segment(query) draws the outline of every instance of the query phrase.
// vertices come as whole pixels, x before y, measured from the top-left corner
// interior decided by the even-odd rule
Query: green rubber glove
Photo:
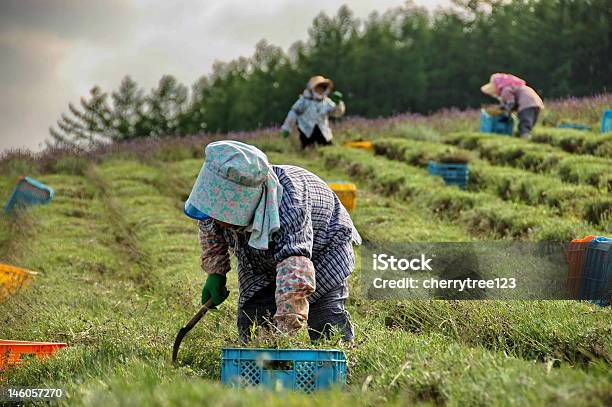
[[[229,296],[229,292],[226,288],[226,276],[219,274],[209,274],[207,279],[202,289],[201,301],[202,305],[206,303],[211,297],[212,299],[214,307],[219,305]]]
[[[290,136],[290,132],[288,130],[284,130],[282,131],[282,135],[284,138],[288,138]]]
[[[341,92],[337,91],[336,91],[331,94],[330,99],[336,104],[343,100],[343,95]]]

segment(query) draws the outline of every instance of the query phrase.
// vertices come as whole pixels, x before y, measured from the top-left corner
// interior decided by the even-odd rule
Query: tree
[[[145,109],[145,100],[143,90],[138,87],[137,83],[127,76],[122,81],[118,90],[112,93],[113,107],[114,105],[112,126],[114,130],[115,139],[120,140],[126,140],[145,137],[149,135],[145,124],[146,120]]]
[[[149,136],[156,137],[167,137],[184,135],[182,128],[185,114],[187,110],[188,92],[187,88],[181,84],[172,75],[164,75],[159,82],[157,88],[152,89],[151,93],[146,98],[146,118],[143,124],[143,129],[149,133]]]
[[[81,98],[80,103],[80,109],[70,103],[69,106],[70,115],[66,114],[62,114],[61,119],[57,123],[58,129],[50,128],[50,132],[54,145],[59,146],[67,146],[80,148],[88,146],[94,146],[114,139],[114,134],[112,128],[112,120],[113,116],[111,108],[107,101],[108,95],[101,90],[99,86],[94,86],[90,91],[90,99]]]
[[[205,131],[222,132],[251,129],[279,124],[311,75],[320,74],[330,77],[344,94],[350,114],[373,117],[409,111],[425,113],[445,107],[466,108],[492,101],[478,90],[493,72],[510,72],[522,77],[545,97],[580,96],[606,91],[612,87],[612,8],[609,0],[453,0],[451,6],[431,13],[409,0],[402,6],[381,13],[373,13],[363,20],[355,18],[348,6],[342,6],[333,17],[321,12],[313,21],[306,40],[295,42],[286,52],[264,40],[258,41],[253,55],[228,62],[215,62],[210,74],[202,76],[189,90],[172,76],[163,76],[156,87],[146,95],[129,76],[124,78],[111,100],[97,87],[93,88],[88,99],[82,99],[80,110],[69,104],[69,110],[50,131],[55,143],[83,145],[145,137],[173,137]]]

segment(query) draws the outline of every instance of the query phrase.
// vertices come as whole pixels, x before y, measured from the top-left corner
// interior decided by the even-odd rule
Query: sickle
[[[188,323],[179,330],[174,343],[172,355],[172,362],[175,364],[177,360],[179,348],[181,343],[183,339],[186,335],[201,319],[213,305],[212,298],[206,302],[194,316],[190,319]]]

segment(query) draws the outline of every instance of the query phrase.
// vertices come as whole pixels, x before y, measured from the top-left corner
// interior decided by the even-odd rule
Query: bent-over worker
[[[531,132],[537,121],[539,113],[544,107],[544,103],[538,94],[531,87],[527,86],[525,81],[511,74],[496,73],[490,76],[490,81],[481,87],[482,92],[499,100],[501,104],[501,109],[507,112],[517,111],[519,120],[518,128],[520,137],[527,138],[531,138]]]
[[[340,331],[345,341],[353,339],[353,328],[343,302],[348,298],[347,280],[354,267],[355,259],[352,244],[361,244],[361,239],[348,213],[332,190],[316,175],[304,169],[289,165],[270,165],[265,154],[253,146],[235,141],[210,142],[205,151],[206,159],[185,206],[185,213],[198,221],[201,249],[201,267],[208,275],[202,290],[202,304],[211,298],[214,305],[220,305],[227,297],[226,275],[230,270],[230,252],[236,256],[239,292],[237,326],[241,339],[247,342],[252,324],[269,324],[272,320],[280,332],[292,334],[306,325],[312,341],[329,335],[334,328]]]

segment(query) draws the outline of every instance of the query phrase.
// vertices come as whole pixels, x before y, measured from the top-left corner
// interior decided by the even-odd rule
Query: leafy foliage
[[[202,76],[189,90],[170,76],[164,76],[157,87],[145,95],[131,78],[126,77],[111,98],[97,86],[93,88],[88,99],[82,99],[80,108],[69,104],[70,114],[62,116],[51,135],[55,144],[95,144],[101,140],[121,140],[145,137],[180,136],[204,131],[219,132],[254,129],[279,124],[311,74],[322,74],[332,78],[345,95],[350,113],[370,118],[404,112],[428,113],[445,107],[462,108],[477,106],[488,100],[477,88],[495,71],[508,71],[523,77],[547,99],[569,95],[582,96],[609,91],[612,74],[610,65],[612,16],[607,0],[455,0],[451,7],[431,13],[410,1],[382,14],[375,12],[364,20],[356,19],[348,6],[342,6],[334,17],[321,13],[312,21],[307,40],[294,43],[287,52],[262,40],[251,57],[215,63],[210,74]],[[543,114],[543,120],[548,123],[572,118],[574,101],[567,101],[565,110],[556,115]],[[588,124],[597,120],[602,111],[594,108]]]

